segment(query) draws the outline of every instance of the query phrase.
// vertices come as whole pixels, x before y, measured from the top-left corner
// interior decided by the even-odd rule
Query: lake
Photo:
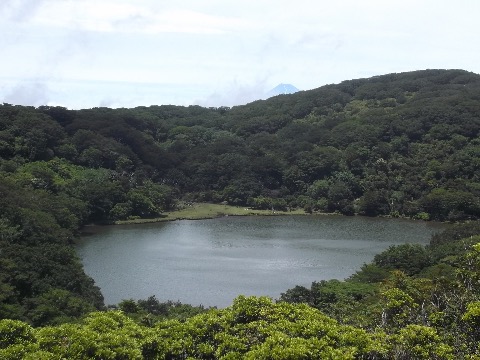
[[[124,299],[145,299],[152,295],[161,301],[171,300],[194,305],[225,307],[238,295],[266,295],[275,299],[288,289],[298,285],[309,287],[313,281],[347,278],[373,259],[374,255],[393,245],[407,243],[427,244],[432,234],[445,228],[444,224],[398,219],[334,216],[263,216],[227,217],[205,220],[185,220],[152,224],[93,227],[85,228],[89,235],[82,238],[77,245],[77,252],[82,260],[86,273],[92,277],[101,289],[107,304],[115,304]]]

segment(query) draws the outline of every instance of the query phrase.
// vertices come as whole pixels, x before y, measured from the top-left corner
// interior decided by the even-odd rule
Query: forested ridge
[[[0,108],[0,320],[0,335],[0,354],[5,358],[85,358],[112,359],[135,358],[167,359],[202,358],[372,358],[465,358],[477,352],[480,299],[478,285],[480,259],[478,218],[480,214],[480,75],[460,70],[425,70],[349,81],[230,108],[181,107],[169,105],[120,109],[98,108],[79,110],[42,106],[37,108],[4,104]],[[434,237],[427,248],[410,245],[389,248],[346,281],[324,281],[287,290],[276,305],[271,300],[239,297],[230,308],[192,316],[203,309],[185,308],[189,316],[179,315],[183,305],[151,301],[125,301],[118,305],[123,312],[91,312],[104,309],[102,294],[85,274],[72,246],[83,224],[142,218],[154,218],[187,202],[222,202],[262,209],[304,208],[306,212],[337,212],[347,215],[409,217],[421,220],[468,221]]]

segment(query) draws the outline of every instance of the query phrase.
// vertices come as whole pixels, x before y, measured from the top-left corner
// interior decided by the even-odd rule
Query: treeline
[[[136,323],[122,312],[113,311],[92,313],[77,324],[69,324],[35,329],[25,323],[13,320],[0,320],[0,332],[5,336],[0,342],[0,354],[4,360],[31,359],[168,359],[174,360],[187,359],[279,359],[392,359],[396,353],[405,353],[404,359],[453,359],[453,349],[442,342],[433,329],[425,326],[410,326],[396,336],[390,336],[380,330],[374,334],[353,327],[342,325],[309,306],[301,304],[274,303],[267,298],[250,298],[238,297],[231,308],[215,310],[190,318],[183,322],[175,320],[159,322],[151,327]]]
[[[87,277],[72,245],[81,223],[76,212],[84,207],[84,203],[68,196],[52,194],[44,190],[27,188],[7,178],[2,178],[0,184],[0,318],[7,318],[24,320],[36,325],[51,323],[59,323],[73,320],[84,314],[103,307],[103,297],[91,278]]]
[[[161,303],[154,297],[144,300],[123,300],[116,309],[88,314],[78,321],[57,325],[34,328],[25,322],[14,320],[0,320],[0,357],[7,360],[26,359],[273,359],[368,359],[375,360],[398,359],[477,359],[479,355],[480,326],[480,223],[473,222],[452,227],[440,234],[434,235],[428,246],[412,245],[393,246],[381,254],[346,281],[335,280],[314,282],[310,289],[298,286],[285,292],[277,302],[264,298],[238,296],[231,306],[224,309],[203,309],[172,303]]]
[[[427,70],[348,81],[290,95],[281,95],[270,99],[232,108],[214,108],[167,106],[138,107],[133,109],[98,108],[74,111],[59,107],[34,108],[6,105],[0,106],[0,170],[24,185],[52,192],[66,192],[76,197],[81,191],[89,207],[84,215],[88,221],[110,221],[140,217],[154,217],[170,207],[176,198],[199,201],[222,202],[259,208],[285,209],[299,207],[312,211],[350,214],[403,216],[424,219],[455,221],[478,218],[480,212],[479,187],[480,75],[459,70]],[[83,191],[86,183],[90,191]]]

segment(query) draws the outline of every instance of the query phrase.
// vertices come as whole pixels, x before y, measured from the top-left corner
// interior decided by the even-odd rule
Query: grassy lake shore
[[[136,224],[158,222],[180,220],[194,220],[207,219],[228,216],[250,216],[254,215],[263,216],[288,215],[306,215],[305,211],[302,209],[295,209],[291,211],[287,211],[257,210],[244,207],[240,207],[229,205],[205,203],[193,203],[193,204],[183,206],[181,209],[164,213],[164,216],[158,218],[144,219],[133,219],[120,221],[116,221],[115,224]]]

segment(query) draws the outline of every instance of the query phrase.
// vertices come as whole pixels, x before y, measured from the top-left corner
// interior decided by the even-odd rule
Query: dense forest
[[[425,70],[349,81],[230,108],[156,106],[121,109],[98,108],[79,110],[42,106],[38,108],[3,104],[0,108],[0,320],[0,357],[8,359],[28,358],[169,359],[200,358],[204,359],[399,358],[445,359],[480,356],[478,326],[480,322],[479,256],[480,178],[480,75],[460,70]],[[93,312],[105,309],[101,293],[84,271],[72,245],[85,224],[160,217],[165,212],[191,202],[223,202],[260,209],[303,209],[307,212],[336,212],[348,215],[387,216],[466,223],[434,236],[426,248],[410,245],[391,247],[345,281],[332,280],[313,283],[310,289],[299,286],[285,291],[277,304],[268,299],[239,297],[227,310],[203,309],[151,299],[121,302],[117,311]]]

